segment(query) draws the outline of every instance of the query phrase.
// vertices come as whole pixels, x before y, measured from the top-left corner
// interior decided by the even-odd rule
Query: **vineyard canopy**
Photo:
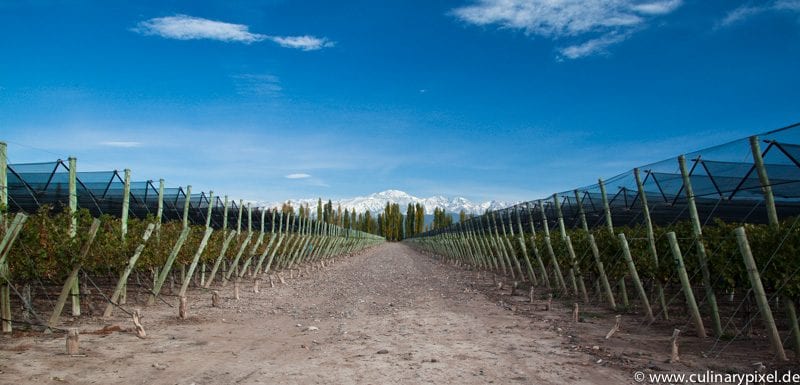
[[[700,219],[706,223],[715,218],[730,222],[767,223],[762,190],[748,138],[743,139],[685,154]],[[800,214],[800,122],[790,126],[757,135],[779,216],[784,217]],[[35,212],[41,205],[48,204],[58,208],[66,206],[69,200],[68,184],[69,167],[67,162],[59,160],[51,163],[8,164],[9,211]],[[662,225],[690,217],[683,182],[676,157],[639,167],[653,222]],[[87,209],[94,215],[106,214],[120,215],[122,208],[125,181],[117,170],[97,172],[77,172],[77,193],[78,207]],[[613,220],[617,225],[634,225],[643,221],[641,202],[632,169],[604,181]],[[561,206],[566,226],[580,226],[577,194],[590,226],[601,226],[604,222],[602,196],[599,183],[555,194]],[[556,210],[552,196],[518,204],[496,212],[498,220],[516,220],[515,213],[519,212],[522,223],[526,225],[531,218],[538,224],[541,220],[539,204],[543,206],[551,227],[556,226]],[[158,185],[149,180],[130,183],[130,215],[139,218],[157,214]],[[223,227],[224,201],[219,197],[202,192],[190,195],[189,221],[195,224],[205,224],[209,204],[212,208],[211,225],[216,228]],[[181,220],[187,193],[182,187],[164,188],[163,215],[165,220]],[[237,223],[239,208],[235,201],[229,201],[228,223]],[[253,228],[260,228],[261,208],[255,208],[252,217]],[[265,227],[269,226],[272,217],[267,213]]]
[[[715,218],[730,222],[768,223],[764,196],[748,138],[738,140],[686,154],[686,162],[700,220],[708,224]],[[800,122],[786,127],[757,135],[779,218],[800,215]],[[652,220],[657,226],[690,219],[685,188],[678,161],[676,157],[638,167]],[[633,169],[603,181],[612,216],[615,225],[634,225],[643,223],[642,205]],[[600,183],[554,194],[560,205],[566,227],[580,227],[579,207],[583,209],[590,227],[604,226],[605,218]],[[494,212],[495,221],[517,221],[517,215],[526,228],[531,218],[537,226],[542,223],[541,205],[544,209],[550,229],[557,227],[557,209],[552,195],[544,198],[525,202]],[[487,220],[471,219],[473,225],[487,224]]]
[[[49,205],[57,209],[61,209],[69,205],[69,162],[61,160],[53,162],[41,163],[11,164],[7,166],[8,184],[8,202],[10,212],[35,212],[43,205]],[[120,216],[122,210],[124,190],[124,179],[121,172],[116,170],[95,172],[76,172],[76,184],[78,208],[88,209],[94,217],[104,214]],[[132,217],[143,219],[149,215],[156,216],[158,207],[159,183],[150,180],[130,182],[129,213]],[[190,194],[188,221],[193,224],[204,225],[211,205],[211,227],[222,228],[224,220],[224,199],[204,192]],[[164,187],[162,220],[182,220],[187,193],[183,187]],[[239,212],[239,205],[231,199],[228,203],[228,223],[232,225],[237,223]],[[252,215],[253,230],[261,227],[261,208],[254,208]],[[271,212],[265,214],[265,229],[271,229]],[[247,226],[247,210],[243,210],[243,227]]]

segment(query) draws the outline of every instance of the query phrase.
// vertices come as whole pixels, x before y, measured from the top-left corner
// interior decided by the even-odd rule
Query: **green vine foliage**
[[[703,227],[702,239],[713,288],[719,293],[742,292],[750,289],[750,282],[734,232],[737,227],[744,226],[753,255],[760,272],[763,284],[768,292],[800,299],[800,265],[797,258],[800,253],[800,224],[796,218],[785,218],[778,228],[755,224],[727,223],[717,219]],[[695,285],[702,285],[700,258],[698,252],[699,244],[693,235],[691,221],[681,221],[668,226],[654,227],[654,238],[656,246],[656,256],[651,250],[645,225],[615,227],[615,234],[611,234],[605,227],[594,229],[592,233],[600,253],[600,257],[609,280],[613,282],[629,275],[628,267],[624,260],[619,234],[624,232],[638,274],[646,284],[657,282],[667,285],[679,285],[675,261],[666,233],[675,232],[687,272]],[[594,280],[597,270],[586,233],[581,229],[568,229],[567,234],[570,238],[575,252],[577,265],[583,276]],[[572,265],[566,243],[559,232],[551,233],[552,247],[565,278]],[[534,238],[536,247],[548,270],[552,276],[552,262],[545,245],[543,232],[539,231]],[[524,234],[526,249],[534,269],[538,270],[530,234]],[[522,256],[521,247],[516,239],[508,239],[516,256]]]

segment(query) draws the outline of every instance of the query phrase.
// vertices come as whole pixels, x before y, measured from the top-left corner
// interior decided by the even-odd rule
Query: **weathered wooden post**
[[[758,136],[751,136],[749,139],[751,150],[754,161],[754,165],[758,174],[762,190],[765,200],[765,204],[767,211],[768,220],[770,225],[777,227],[779,222],[775,205],[774,197],[760,148]]]
[[[754,292],[755,299],[773,349],[778,358],[783,361],[787,360],[780,335],[779,335],[767,297],[761,281],[759,272],[752,254],[749,243],[747,239],[744,227],[739,227],[734,230],[739,248],[744,260],[750,282]]]
[[[583,204],[578,190],[574,190],[574,194],[576,199],[580,221],[583,229],[586,233],[595,264],[599,277],[599,283],[602,283],[606,298],[611,308],[616,310],[616,305],[612,290],[610,285],[601,260],[599,250],[594,237],[589,228],[583,208]]]
[[[131,173],[131,169],[124,169],[123,188],[122,205],[120,217],[121,227],[121,240],[124,246],[126,242],[128,227],[128,221],[130,202],[130,193]],[[119,304],[126,304],[127,300],[127,280],[123,284],[121,295],[119,297]]]
[[[77,159],[74,157],[68,157],[69,172],[68,177],[69,201],[69,211],[71,218],[70,237],[74,238],[77,231]],[[78,280],[76,278],[73,282],[71,290],[71,302],[72,306],[71,311],[73,316],[80,316],[81,312],[80,299],[80,289]],[[3,172],[5,172],[6,167],[2,166]]]
[[[570,267],[568,271],[568,275],[573,289],[573,295],[577,297],[579,293],[578,283],[576,277],[576,275],[577,263],[570,237],[567,236],[561,205],[557,193],[553,193],[552,197],[560,232],[562,242],[564,242],[567,247],[570,259]],[[582,281],[580,286],[583,286]],[[585,292],[585,287],[583,291]]]
[[[645,192],[638,168],[633,168],[634,175],[637,186],[639,196],[642,207],[642,211],[646,226],[649,249],[657,269],[659,261],[654,232],[647,199],[646,192]],[[658,277],[654,277],[658,297],[665,320],[669,320],[668,311],[661,281]]]
[[[131,169],[124,169],[124,179],[122,202],[121,217],[120,215],[121,223],[121,234],[122,242],[125,243],[127,234],[128,227],[128,223],[130,200],[130,193],[131,173]]]
[[[607,195],[605,186],[604,182],[601,178],[597,180],[601,193],[601,198],[605,216],[605,220],[607,229],[610,235],[614,236],[614,230],[610,207]]]
[[[630,274],[638,293],[640,301],[642,302],[647,320],[652,323],[654,319],[647,294],[639,277],[635,264],[634,264],[627,240],[624,234],[620,233],[618,236],[620,243],[622,247],[623,255],[629,269]]]
[[[556,279],[559,287],[565,295],[567,292],[567,287],[562,273],[551,243],[549,227],[543,203],[540,199],[538,204],[542,218],[542,223],[544,234],[544,240],[546,249],[551,259],[553,265],[554,273]]]
[[[183,228],[187,228],[189,225],[188,220],[191,201],[191,195],[192,187],[191,185],[187,185],[185,198],[182,216],[182,220]]]
[[[7,169],[7,144],[0,140],[0,225],[6,230],[8,227],[6,219],[6,213],[8,210],[8,192]]]
[[[81,265],[80,261],[84,259],[88,253],[99,229],[100,223],[100,219],[94,219],[89,231],[88,236],[77,257],[73,264],[72,270],[67,278],[60,294],[48,323],[48,326],[52,328],[58,324],[62,310],[78,276]]]
[[[530,240],[532,245],[532,250],[538,266],[540,268],[542,276],[542,280],[548,290],[552,290],[548,274],[545,265],[538,248],[536,241],[536,234],[533,210],[527,202],[526,205],[526,210],[528,214],[529,220],[529,226],[531,234]]]
[[[163,214],[165,181],[164,179],[159,179],[159,186],[157,202],[156,228],[155,228],[157,236],[160,241],[160,230],[162,223]]]
[[[204,235],[198,248],[196,252],[193,257],[191,264],[187,273],[183,280],[179,295],[181,297],[185,296],[186,292],[199,260],[202,254],[213,231],[212,227],[207,227],[205,231]]]
[[[142,237],[141,243],[137,247],[125,268],[121,274],[118,282],[112,295],[109,299],[109,301],[103,315],[105,317],[111,316],[114,306],[117,305],[119,300],[126,289],[126,283],[129,276],[142,252],[154,229],[154,224],[149,224]]]
[[[682,177],[692,224],[693,233],[695,240],[699,263],[700,267],[707,300],[711,311],[712,325],[715,335],[719,337],[723,332],[715,294],[713,290],[710,274],[707,263],[707,256],[702,236],[702,229],[698,213],[695,202],[695,198],[686,164],[685,156],[679,155],[678,161]]]
[[[79,332],[77,328],[69,328],[66,338],[66,351],[68,355],[75,355],[79,354]]]
[[[668,232],[667,236],[671,249],[678,274],[682,287],[686,301],[688,307],[699,338],[706,338],[705,328],[692,289],[684,264],[682,254],[674,232]]]

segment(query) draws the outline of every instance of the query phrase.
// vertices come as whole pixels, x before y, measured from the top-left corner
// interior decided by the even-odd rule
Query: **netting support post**
[[[69,197],[68,208],[71,219],[69,232],[70,238],[74,238],[77,233],[77,159],[74,157],[69,157],[68,160],[68,189]],[[73,316],[80,316],[81,312],[79,283],[77,279],[72,281],[72,285],[70,289],[71,303],[71,312]]]
[[[647,294],[640,279],[630,251],[629,245],[626,237],[624,233],[620,233],[618,236],[622,249],[624,258],[627,265],[639,298],[644,307],[645,315],[648,321],[652,323],[654,319],[652,311]]]
[[[8,206],[8,193],[7,170],[7,144],[4,142],[0,142],[0,224],[6,231],[9,228],[6,220],[6,214]],[[6,319],[10,319],[10,289],[6,281],[2,280],[0,284],[0,314]],[[9,333],[12,331],[12,326],[10,321],[0,321],[2,332]],[[0,270],[5,271],[9,271],[4,262],[4,266],[0,266]]]
[[[682,177],[691,219],[694,238],[697,250],[698,261],[700,266],[707,299],[711,312],[713,331],[717,337],[722,336],[722,328],[715,294],[712,286],[709,269],[707,263],[707,256],[702,236],[702,229],[698,213],[695,202],[695,198],[692,187],[689,174],[687,170],[685,156],[679,155],[678,161]]]
[[[783,361],[788,360],[783,347],[781,338],[778,332],[768,300],[760,278],[760,275],[751,251],[744,227],[739,227],[734,230],[739,248],[744,260],[750,282],[754,292],[755,299],[773,349],[778,358]]]
[[[162,222],[163,213],[164,193],[165,183],[164,179],[159,179],[159,186],[157,203],[156,226],[155,230],[158,238],[160,238],[159,234]]]
[[[207,209],[205,227],[207,228],[211,227],[211,220],[213,212],[213,191],[209,191],[208,196],[208,201],[209,201]]]
[[[668,232],[667,236],[678,274],[686,302],[697,333],[698,337],[702,338],[706,338],[706,332],[692,288],[685,267],[683,260],[682,253],[678,244],[676,236],[674,232]]]
[[[241,198],[239,201],[238,210],[237,229],[237,233],[241,233],[242,224],[243,210],[243,201]]]
[[[121,222],[121,238],[123,243],[125,242],[127,234],[128,226],[128,222],[130,199],[130,193],[131,171],[130,169],[124,169],[124,181],[122,201]]]
[[[598,184],[601,192],[601,196],[605,217],[607,229],[612,237],[614,234],[614,229],[613,224],[610,207],[608,199],[604,182],[602,179],[598,179]]]
[[[656,269],[659,265],[659,261],[654,232],[648,204],[646,193],[644,189],[639,170],[638,168],[634,168],[633,172],[637,186],[639,196],[642,207],[642,212],[645,222],[647,232],[648,244],[651,255],[653,258]],[[653,277],[656,285],[656,289],[659,301],[665,321],[669,319],[668,311],[661,281],[658,277]]]
[[[749,139],[750,145],[755,167],[758,175],[765,201],[769,225],[776,227],[778,226],[778,218],[773,193],[761,152],[758,137],[752,135]]]
[[[182,216],[182,224],[184,229],[189,226],[188,219],[189,221],[189,212],[191,201],[191,196],[192,186],[187,184],[186,193],[184,204]]]

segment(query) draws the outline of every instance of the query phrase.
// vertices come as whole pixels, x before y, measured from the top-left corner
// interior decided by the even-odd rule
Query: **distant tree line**
[[[317,203],[315,219],[320,220],[324,223],[336,225],[349,229],[362,231],[382,236],[391,241],[398,241],[415,236],[424,232],[447,227],[453,223],[453,217],[443,209],[435,208],[433,222],[429,225],[425,225],[425,206],[419,203],[409,203],[404,216],[401,212],[399,204],[387,203],[382,213],[378,212],[376,217],[368,210],[362,213],[358,213],[344,209],[338,204],[335,210],[331,200],[324,204],[320,197]],[[295,213],[304,218],[311,218],[311,210],[309,204],[301,205],[296,211],[291,202],[282,203],[281,212],[285,214]],[[462,209],[458,218],[462,222],[473,215],[467,215]]]

